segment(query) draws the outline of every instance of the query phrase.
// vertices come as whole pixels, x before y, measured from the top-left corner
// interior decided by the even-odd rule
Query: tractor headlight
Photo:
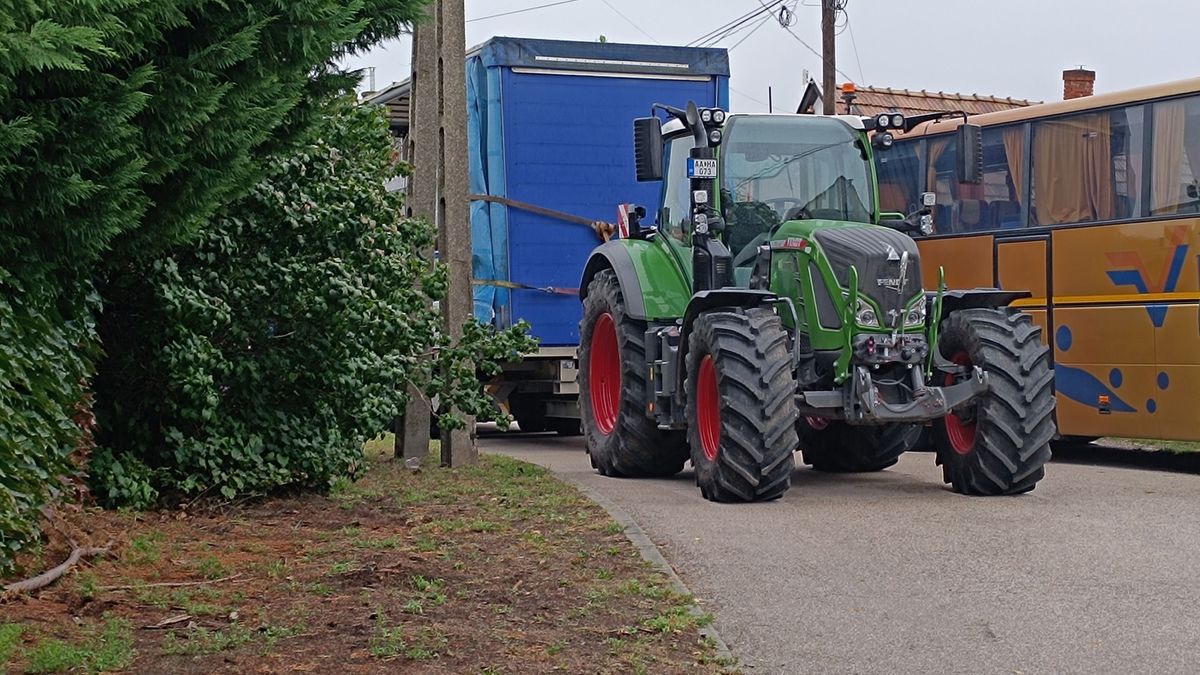
[[[907,311],[905,318],[905,327],[919,327],[924,325],[926,320],[926,307],[923,301]]]
[[[709,141],[712,146],[717,146],[722,142],[723,138],[722,131],[715,129],[709,133]]]
[[[718,125],[722,125],[726,120],[726,115],[725,111],[718,109],[713,111],[712,118],[714,123]]]
[[[891,119],[890,115],[886,114],[882,114],[877,117],[876,124],[879,129],[887,129],[890,125]]]
[[[709,109],[705,109],[700,112],[701,121],[706,124],[712,123],[713,119],[713,112]]]
[[[868,304],[864,299],[860,298],[858,302],[856,313],[856,323],[862,327],[871,328],[880,328],[879,318],[875,309]]]

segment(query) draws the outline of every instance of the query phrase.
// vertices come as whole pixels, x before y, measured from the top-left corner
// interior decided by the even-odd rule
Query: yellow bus
[[[973,116],[969,121],[982,127],[983,181],[977,185],[956,182],[954,130],[962,121],[950,119],[924,123],[897,141],[890,151],[876,154],[883,210],[909,213],[918,209],[921,192],[936,192],[935,233],[918,239],[927,289],[936,287],[939,267],[944,267],[949,288],[995,287],[1031,291],[1033,297],[1017,302],[1040,323],[1054,359],[1059,433],[1068,438],[1121,437],[1200,440],[1200,78],[1187,81]]]

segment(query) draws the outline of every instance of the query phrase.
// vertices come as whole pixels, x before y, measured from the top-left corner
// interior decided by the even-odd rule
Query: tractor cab
[[[875,223],[878,210],[873,184],[871,166],[859,117],[807,117],[741,114],[729,116],[724,124],[717,156],[718,185],[711,197],[725,227],[720,237],[730,252],[734,286],[749,287],[759,248],[768,244],[786,222],[806,220],[836,223]],[[679,120],[672,120],[663,128],[664,160],[662,202],[657,221],[660,232],[689,245],[693,213],[691,181],[686,171],[673,170],[686,164],[695,145],[694,135]]]

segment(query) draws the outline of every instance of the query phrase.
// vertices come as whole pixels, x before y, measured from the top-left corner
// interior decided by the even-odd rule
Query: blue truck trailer
[[[475,312],[477,320],[505,329],[524,319],[540,342],[540,349],[520,363],[506,365],[502,376],[489,383],[489,390],[526,431],[579,432],[576,356],[581,312],[577,288],[588,256],[607,232],[594,224],[615,222],[619,203],[656,204],[660,185],[636,182],[631,120],[648,115],[653,102],[683,107],[691,100],[704,107],[728,108],[729,63],[726,50],[718,49],[497,37],[467,52],[466,63]],[[395,132],[407,135],[408,83],[401,83],[367,99],[388,106]]]

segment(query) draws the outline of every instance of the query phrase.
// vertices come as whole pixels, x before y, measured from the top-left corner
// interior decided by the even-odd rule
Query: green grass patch
[[[163,533],[155,531],[147,534],[139,534],[131,539],[124,555],[125,560],[133,565],[138,566],[157,563],[161,557],[161,544],[163,540]]]
[[[8,663],[19,647],[21,636],[24,630],[21,625],[10,623],[0,624],[0,664]]]
[[[78,642],[69,642],[53,638],[41,639],[24,654],[27,663],[26,673],[86,672],[97,673],[124,669],[131,663],[135,655],[131,624],[123,619],[110,619],[100,626],[91,626],[84,629],[83,639]]]
[[[387,659],[402,657],[417,661],[431,660],[445,653],[449,641],[445,634],[435,628],[427,627],[414,627],[402,625],[390,625],[385,614],[380,610],[376,615],[376,623],[374,631],[369,640],[370,653],[374,658]]]

